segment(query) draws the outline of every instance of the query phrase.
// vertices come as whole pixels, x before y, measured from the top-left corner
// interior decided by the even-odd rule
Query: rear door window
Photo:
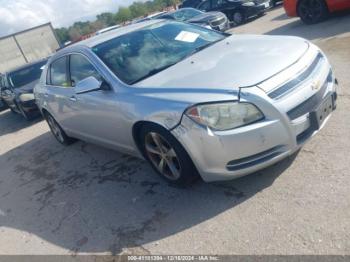
[[[67,68],[67,56],[60,58],[55,61],[51,64],[49,72],[50,76],[49,80],[49,84],[55,86],[66,87],[70,87],[70,84],[68,79]]]

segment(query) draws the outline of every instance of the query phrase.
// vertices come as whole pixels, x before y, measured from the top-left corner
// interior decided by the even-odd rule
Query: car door
[[[124,126],[123,120],[118,113],[119,111],[118,95],[111,87],[110,90],[97,90],[81,93],[74,93],[73,99],[69,99],[68,104],[69,102],[68,110],[70,110],[69,117],[66,122],[66,125],[75,135],[80,137],[85,140],[118,149],[126,150],[130,149],[126,145],[118,130]],[[74,90],[75,86],[85,82],[80,82],[92,76],[102,83],[108,86],[108,85],[92,62],[83,54],[76,53],[69,56],[69,75]]]
[[[340,10],[349,9],[350,7],[350,1],[348,0],[328,0],[327,3],[328,7],[330,10],[331,11],[336,11]]]
[[[69,133],[70,129],[69,123],[72,116],[72,110],[70,100],[73,99],[74,95],[75,94],[68,77],[68,56],[63,56],[58,58],[51,63],[47,71],[47,83],[45,91],[44,96],[49,111],[63,128]]]

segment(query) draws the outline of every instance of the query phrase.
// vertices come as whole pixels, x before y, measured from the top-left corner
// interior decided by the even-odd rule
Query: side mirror
[[[77,83],[77,84],[75,87],[75,93],[77,94],[81,94],[95,91],[102,90],[108,90],[108,84],[103,81],[101,81],[97,80],[94,76],[91,76],[84,79]]]

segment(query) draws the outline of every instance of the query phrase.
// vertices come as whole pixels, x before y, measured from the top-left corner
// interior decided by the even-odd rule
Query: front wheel
[[[327,17],[328,13],[328,9],[326,3],[322,0],[303,0],[301,1],[300,1],[297,8],[298,14],[302,21],[307,24],[314,24],[322,21]]]
[[[17,108],[18,108],[22,116],[28,121],[32,120],[33,119],[33,115],[30,114],[24,110],[20,104],[18,104]]]
[[[239,10],[236,11],[235,10],[231,17],[233,22],[237,25],[243,24],[246,21],[246,17],[243,11]]]
[[[73,143],[74,141],[75,143],[75,139],[68,137],[64,131],[59,125],[57,122],[50,114],[46,113],[45,116],[45,118],[49,126],[52,133],[58,142],[64,145],[68,145]]]
[[[145,157],[156,172],[170,183],[182,186],[186,186],[191,184],[198,177],[198,173],[191,159],[185,150],[172,134],[160,126],[150,124],[142,127],[140,134],[141,148]]]

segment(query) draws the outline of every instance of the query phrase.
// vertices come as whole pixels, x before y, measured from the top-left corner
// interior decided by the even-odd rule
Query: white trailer
[[[58,49],[60,48],[60,43],[50,22],[36,27],[32,28],[10,35],[0,38],[0,73],[5,72],[9,70],[40,59],[48,57]]]

